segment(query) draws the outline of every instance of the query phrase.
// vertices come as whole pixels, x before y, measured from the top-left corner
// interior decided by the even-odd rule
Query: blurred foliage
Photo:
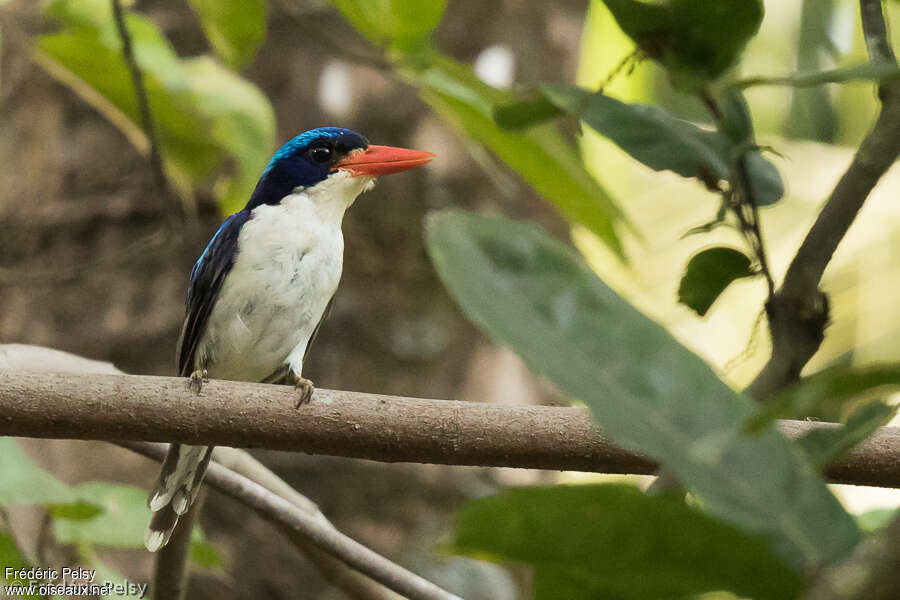
[[[517,100],[514,93],[492,87],[476,77],[471,67],[442,54],[429,45],[428,37],[439,21],[444,7],[444,2],[357,0],[335,0],[335,4],[349,21],[372,42],[384,48],[402,78],[418,89],[421,96],[443,119],[492,151],[539,193],[553,203],[569,220],[586,226],[620,255],[622,250],[614,225],[622,219],[622,214],[608,194],[586,170],[575,149],[553,125],[522,132],[503,130],[494,120],[495,110]]]
[[[213,182],[224,212],[232,212],[244,205],[275,145],[275,121],[271,104],[257,87],[208,57],[181,58],[153,22],[137,13],[129,10],[125,21],[132,38],[135,58],[142,71],[167,173],[183,197],[190,203],[194,189]],[[53,0],[46,5],[45,14],[61,25],[58,32],[40,36],[36,45],[37,61],[53,76],[69,87],[121,129],[138,150],[146,152],[148,147],[146,132],[141,131],[137,100],[129,73],[121,52],[122,44],[112,18],[111,4],[106,0]],[[234,65],[245,62],[262,38],[248,40],[247,29],[265,29],[265,9],[251,10],[248,4],[234,2],[234,18],[242,23],[228,28],[219,20],[201,19],[216,48]],[[194,5],[201,17],[209,14],[207,3],[197,1]],[[228,161],[235,166],[226,170]]]
[[[220,58],[230,67],[236,69],[244,66],[253,60],[258,49],[265,39],[266,30],[267,0],[189,0],[189,4],[197,14],[209,42]]]
[[[633,0],[604,0],[624,33],[628,35],[642,52],[665,67],[675,86],[689,90],[699,87],[719,76],[735,62],[749,39],[755,35],[763,18],[763,0],[721,0],[712,5],[704,0],[670,0],[654,4]]]
[[[874,399],[881,399],[900,391],[900,364],[881,364],[868,367],[855,367],[844,365],[835,365],[803,378],[799,383],[783,391],[775,398],[765,404],[747,426],[748,431],[756,431],[778,418],[811,418],[829,421],[839,421],[846,418],[859,404]]]
[[[11,532],[0,526],[0,563],[5,567],[0,574],[0,580],[7,584],[16,582],[25,583],[18,580],[6,578],[5,573],[7,567],[16,570],[28,569],[30,566],[23,556]],[[32,594],[26,594],[20,597],[28,598],[35,600],[41,600],[41,596],[36,593]]]
[[[836,135],[836,115],[829,91],[823,87],[815,87],[808,90],[793,90],[791,94],[791,102],[789,114],[785,122],[785,130],[788,135],[818,140],[826,142],[833,142]],[[822,69],[825,57],[833,53],[834,48],[829,33],[834,18],[835,4],[834,0],[803,0],[797,45],[797,70],[814,72]]]
[[[535,372],[545,375],[569,396],[587,404],[598,423],[617,443],[658,460],[703,501],[703,506],[713,514],[767,537],[792,564],[809,568],[845,557],[858,540],[858,530],[811,466],[771,427],[751,437],[745,434],[741,425],[755,413],[755,405],[725,385],[702,360],[678,343],[671,335],[608,288],[569,248],[532,226],[450,210],[433,216],[427,227],[428,250],[439,274],[466,314],[496,341],[514,349]]]
[[[761,599],[786,599],[795,597],[803,588],[803,578],[774,553],[765,542],[710,517],[673,495],[648,496],[633,486],[621,484],[515,488],[467,504],[458,514],[451,549],[456,552],[484,559],[525,563],[533,566],[537,597],[572,600],[605,597],[628,599],[633,598],[691,597],[707,591],[728,590],[742,597]]]
[[[97,557],[96,548],[124,548],[143,549],[143,537],[150,515],[146,500],[146,491],[132,486],[102,482],[89,482],[70,487],[36,464],[22,449],[15,438],[0,437],[0,453],[4,458],[0,463],[0,510],[23,505],[44,505],[56,543],[73,545],[86,565],[98,569],[98,581],[121,582],[125,577],[108,569]],[[190,559],[196,566],[216,569],[222,566],[223,560],[214,546],[207,542],[200,528],[195,526],[191,536]],[[45,566],[28,564],[19,552],[11,533],[0,530],[0,565]],[[101,576],[100,570],[108,570],[108,575]]]

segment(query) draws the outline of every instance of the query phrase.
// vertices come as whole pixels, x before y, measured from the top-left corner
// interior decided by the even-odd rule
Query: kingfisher
[[[377,176],[404,171],[427,163],[435,156],[431,153],[387,146],[370,145],[363,135],[341,127],[321,127],[301,133],[282,146],[267,164],[246,206],[221,224],[192,269],[186,301],[186,311],[176,353],[178,373],[189,378],[189,386],[198,394],[207,377],[243,381],[293,384],[297,391],[297,407],[309,401],[315,386],[301,374],[311,343],[329,309],[341,276],[343,259],[342,218],[359,195],[372,187]],[[152,515],[145,537],[145,547],[154,553],[167,543],[179,519],[195,502],[213,447],[172,444],[148,502]]]

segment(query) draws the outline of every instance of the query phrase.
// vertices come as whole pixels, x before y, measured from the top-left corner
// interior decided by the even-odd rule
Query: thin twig
[[[182,378],[115,375],[29,373],[18,371],[0,371],[0,435],[113,441],[139,439],[201,445],[255,447],[386,461],[510,467],[596,472],[650,474],[659,467],[654,461],[614,445],[596,426],[586,408],[518,406],[398,397],[318,389],[310,404],[295,410],[295,395],[291,387],[215,380],[205,384],[199,397],[188,390]],[[825,474],[832,482],[900,488],[900,429],[885,427],[827,468]],[[818,429],[838,428],[837,424],[800,421],[779,421],[778,429],[791,439]]]
[[[250,507],[266,520],[280,527],[294,532],[352,567],[400,594],[412,600],[461,600],[457,596],[406,570],[331,527],[325,526],[320,519],[298,508],[287,500],[245,477],[239,475],[212,461],[204,479],[210,486]],[[167,451],[163,445],[138,442],[122,442],[118,444],[159,461],[163,460]]]
[[[168,181],[165,175],[159,142],[142,72],[134,54],[132,38],[127,26],[124,11],[121,5],[121,0],[111,0],[113,15],[122,45],[123,58],[129,71],[138,106],[142,127],[149,140],[149,160],[155,186],[163,206],[176,212],[172,213],[172,217],[183,214],[183,206],[175,202],[174,197],[169,190]]]

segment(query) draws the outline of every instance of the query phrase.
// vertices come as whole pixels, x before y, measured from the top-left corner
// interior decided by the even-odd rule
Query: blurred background
[[[346,245],[343,279],[330,318],[322,328],[304,372],[320,387],[409,396],[514,403],[562,402],[551,386],[532,377],[512,353],[492,346],[467,322],[440,285],[423,248],[422,219],[429,210],[451,205],[537,221],[562,238],[570,237],[604,279],[716,366],[734,386],[745,386],[768,356],[766,325],[759,317],[766,289],[758,279],[732,285],[703,320],[675,301],[678,283],[689,255],[714,242],[741,243],[726,231],[683,238],[684,231],[711,219],[719,204],[699,183],[644,168],[589,130],[578,140],[587,169],[603,184],[633,224],[621,233],[630,264],[618,262],[594,233],[568,222],[503,163],[421,100],[416,84],[401,74],[326,1],[270,0],[258,48],[245,57],[224,53],[188,1],[142,0],[124,4],[143,17],[135,38],[148,44],[161,33],[172,47],[147,74],[150,87],[185,88],[205,102],[206,120],[194,120],[177,102],[155,116],[167,153],[170,194],[187,217],[173,230],[173,205],[157,190],[147,158],[147,140],[116,102],[122,93],[99,51],[81,42],[108,17],[108,2],[0,0],[0,342],[43,345],[110,363],[129,373],[172,375],[189,269],[226,213],[240,208],[272,150],[300,131],[327,124],[359,130],[374,143],[411,147],[438,153],[430,167],[383,180],[356,203],[343,222]],[[262,451],[255,454],[311,499],[349,535],[469,598],[518,598],[518,584],[503,570],[433,552],[462,502],[505,485],[585,478],[579,475],[421,465],[396,465]],[[497,89],[526,87],[544,81],[576,82],[597,88],[632,49],[601,3],[450,0],[431,38],[434,48],[472,67],[478,78]],[[760,141],[777,149],[776,163],[789,190],[785,200],[762,213],[764,234],[777,281],[813,218],[870,125],[878,105],[870,82],[805,89],[755,87],[747,93]],[[825,285],[833,300],[833,323],[810,371],[839,360],[861,365],[900,359],[900,315],[894,303],[900,289],[900,174],[895,168],[879,185],[829,269]],[[224,560],[224,567],[200,569],[191,581],[190,598],[255,598],[342,598],[275,531],[226,498],[209,493],[201,524]],[[767,2],[767,15],[733,76],[772,75],[844,65],[866,60],[856,2],[839,0]],[[29,441],[24,446],[37,461],[67,483],[111,479],[146,488],[158,466],[103,444]],[[606,91],[626,100],[661,104],[686,119],[707,120],[702,105],[672,90],[661,69],[647,61],[613,79]],[[105,548],[101,558],[136,581],[147,581],[151,564],[146,552]],[[896,494],[856,492],[844,498],[857,509],[900,504]],[[21,511],[19,527],[39,530],[40,516]],[[182,82],[167,62],[207,56],[186,62]],[[900,4],[888,3],[896,23]]]

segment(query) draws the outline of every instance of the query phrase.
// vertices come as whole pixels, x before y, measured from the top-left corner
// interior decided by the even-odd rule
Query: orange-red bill
[[[367,149],[361,152],[355,152],[337,162],[333,168],[347,171],[356,176],[369,176],[373,177],[400,172],[426,164],[434,158],[434,154],[428,152],[388,146],[369,145]]]

